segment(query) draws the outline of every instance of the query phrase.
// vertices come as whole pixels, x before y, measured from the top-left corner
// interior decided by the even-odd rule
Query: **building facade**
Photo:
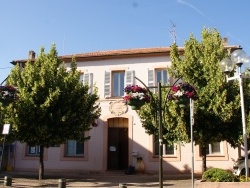
[[[141,124],[140,119],[136,111],[124,103],[122,96],[124,96],[124,86],[131,84],[142,85],[138,78],[147,86],[157,85],[158,82],[173,84],[175,80],[169,76],[166,70],[171,64],[170,56],[170,48],[166,47],[160,48],[152,48],[121,50],[106,51],[60,56],[69,68],[72,57],[75,57],[78,69],[81,73],[81,80],[85,83],[89,85],[91,91],[94,87],[98,88],[99,101],[102,112],[100,117],[94,122],[91,131],[84,133],[92,138],[82,144],[72,140],[65,144],[58,146],[45,149],[45,153],[44,162],[45,172],[70,172],[79,173],[83,172],[96,173],[104,173],[108,171],[119,170],[124,170],[130,166],[136,166],[138,171],[146,173],[158,173],[159,165],[159,152],[157,144],[155,144],[153,136],[147,134]],[[183,145],[179,144],[167,145],[163,144],[163,174],[184,173],[190,173],[192,166],[192,145],[190,143]],[[7,166],[16,171],[36,171],[39,167],[38,152],[39,154],[39,147],[31,147],[26,144],[17,142],[12,144],[9,152]],[[233,160],[238,158],[241,150],[232,148],[227,142],[209,144],[207,159],[207,167],[217,167],[232,170],[233,164]],[[202,167],[199,146],[194,146],[194,173],[201,173]],[[27,60],[12,61],[13,64],[19,63],[22,67]],[[35,57],[32,51],[28,57],[34,59]],[[185,50],[179,47],[180,54]]]

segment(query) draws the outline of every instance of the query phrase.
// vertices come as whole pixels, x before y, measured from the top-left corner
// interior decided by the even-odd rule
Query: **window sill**
[[[164,155],[163,157],[163,161],[169,161],[167,162],[176,161],[180,161],[180,157],[179,157],[175,155],[172,156],[168,155]],[[159,157],[157,156],[153,156],[150,161],[153,162],[158,162],[159,161]]]
[[[71,156],[67,157],[69,156],[65,156],[63,157],[59,160],[64,161],[88,161],[86,160],[88,159],[83,156]]]

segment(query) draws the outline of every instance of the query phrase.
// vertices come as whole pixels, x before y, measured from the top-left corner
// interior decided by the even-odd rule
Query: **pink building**
[[[153,136],[147,134],[142,126],[137,112],[125,104],[122,98],[124,94],[123,90],[126,85],[131,84],[142,84],[134,78],[135,76],[144,82],[147,86],[157,85],[157,81],[173,84],[174,79],[169,76],[165,69],[171,65],[170,56],[170,47],[162,47],[160,48],[152,48],[121,50],[104,51],[60,56],[68,65],[74,55],[77,63],[78,69],[82,74],[82,81],[90,85],[91,87],[96,86],[100,97],[99,101],[102,111],[100,118],[93,124],[93,128],[87,133],[92,138],[83,144],[72,140],[65,144],[58,146],[45,149],[45,156],[44,160],[45,172],[70,172],[79,173],[83,172],[96,173],[104,173],[111,170],[123,170],[127,169],[129,165],[136,166],[138,165],[137,157],[142,158],[143,166],[141,170],[146,173],[158,173],[159,166],[158,153],[158,146],[154,142]],[[168,146],[163,144],[163,170],[165,174],[172,173],[190,173],[192,166],[192,162],[191,143],[183,145],[179,144],[175,144]],[[13,148],[9,153],[9,157],[7,165],[16,171],[37,171],[39,167],[38,155],[39,147],[29,147],[28,145],[17,142],[13,144]],[[207,159],[207,167],[217,167],[232,170],[233,163],[233,159],[237,159],[240,151],[231,147],[228,143],[224,142],[210,144]],[[199,146],[195,146],[194,155],[194,173],[201,173],[201,160]],[[12,63],[24,64],[27,60],[13,61]],[[30,58],[34,58],[34,53],[30,52]],[[179,48],[181,54],[184,48]]]

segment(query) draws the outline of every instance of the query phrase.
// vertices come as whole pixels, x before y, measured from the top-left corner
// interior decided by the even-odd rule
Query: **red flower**
[[[168,94],[168,99],[171,100],[179,100],[179,98],[192,98],[194,100],[198,98],[197,93],[194,87],[187,83],[179,83],[179,84],[172,86],[170,91],[171,91],[169,95]]]
[[[150,101],[150,97],[148,95],[148,90],[145,88],[143,88],[137,85],[129,85],[124,88],[124,91],[127,95],[122,98],[126,101],[124,102],[126,102],[132,99],[137,100],[141,100],[147,102],[145,103],[149,103]]]

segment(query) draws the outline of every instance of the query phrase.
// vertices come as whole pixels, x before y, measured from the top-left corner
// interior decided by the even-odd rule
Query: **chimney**
[[[35,59],[35,52],[31,50],[30,49],[28,56],[29,61],[30,60]]]
[[[226,37],[225,36],[222,40],[224,46],[228,46],[228,38]]]

